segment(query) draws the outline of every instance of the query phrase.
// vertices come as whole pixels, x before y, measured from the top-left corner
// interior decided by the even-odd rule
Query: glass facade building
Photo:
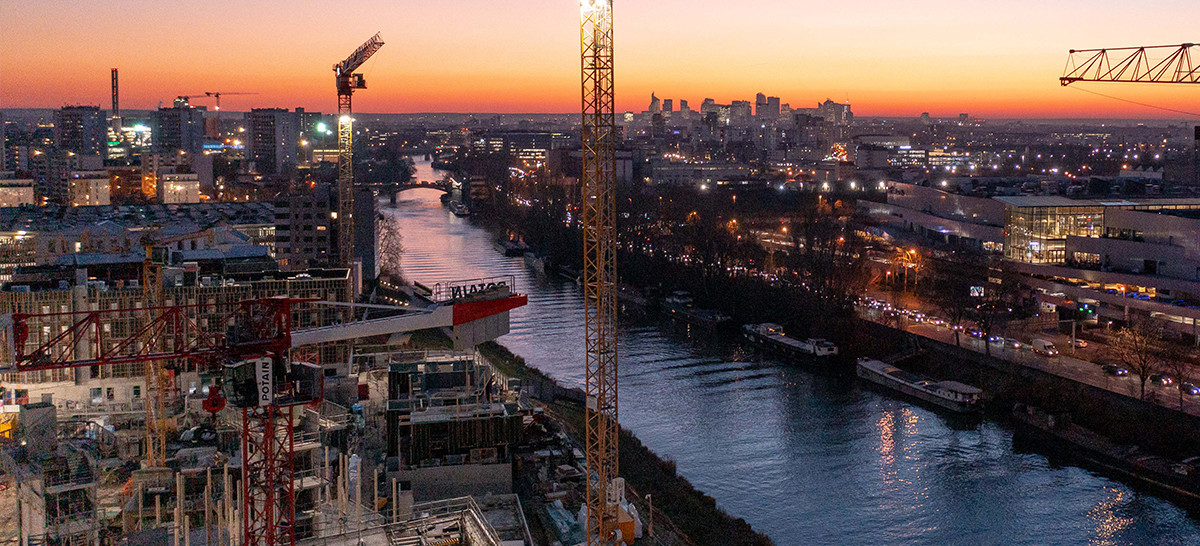
[[[1077,200],[1055,196],[1014,196],[995,198],[1005,203],[1004,251],[1006,258],[1029,263],[1062,264],[1067,262],[1066,250],[1066,240],[1068,236],[1087,237],[1099,237],[1106,236],[1104,220],[1105,211],[1115,209],[1152,211],[1169,210],[1200,210],[1200,199],[1125,201],[1109,201]]]

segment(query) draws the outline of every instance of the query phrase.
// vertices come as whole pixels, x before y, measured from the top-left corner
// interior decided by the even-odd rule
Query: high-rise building
[[[755,115],[760,118],[764,116],[768,107],[767,104],[767,99],[766,95],[760,92],[756,94],[755,103]]]
[[[662,103],[662,111],[668,114],[674,112],[674,104],[673,99],[665,99]]]
[[[254,108],[249,115],[249,129],[251,134],[249,142],[249,157],[254,163],[254,169],[261,175],[276,175],[284,173],[288,168],[296,165],[297,136],[299,132],[298,117],[302,117],[303,111],[295,113],[282,108]]]
[[[172,108],[159,108],[152,119],[152,132],[153,148],[157,151],[165,153],[177,153],[181,150],[187,154],[200,154],[203,146],[204,126],[203,115],[206,109],[202,107],[193,107],[184,102],[177,102]]]
[[[55,113],[54,137],[55,145],[58,149],[84,155],[97,155],[101,153],[104,147],[106,129],[103,116],[99,106],[65,106]]]
[[[752,104],[748,101],[733,101],[730,106],[730,121],[736,125],[743,125],[750,121],[752,117]]]
[[[6,162],[7,156],[7,148],[5,124],[3,113],[0,111],[0,171],[7,170]]]
[[[766,105],[766,115],[765,119],[760,113],[760,118],[767,120],[774,120],[779,118],[781,113],[781,103],[779,97],[768,97]]]
[[[660,101],[653,92],[651,96],[651,101],[648,110],[649,114],[661,113],[661,105]]]

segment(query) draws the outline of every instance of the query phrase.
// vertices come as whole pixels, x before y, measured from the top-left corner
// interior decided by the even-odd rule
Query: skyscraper
[[[768,107],[767,104],[767,98],[765,94],[761,93],[757,93],[755,100],[755,116],[761,118],[765,115]]]
[[[665,99],[662,103],[662,111],[665,113],[672,113],[674,110],[674,106],[673,99]]]
[[[653,92],[651,96],[651,101],[648,110],[650,114],[661,113],[661,104],[659,100]]]
[[[103,148],[105,131],[104,118],[98,106],[65,106],[55,113],[54,139],[56,147],[61,150],[83,155],[99,155]]]

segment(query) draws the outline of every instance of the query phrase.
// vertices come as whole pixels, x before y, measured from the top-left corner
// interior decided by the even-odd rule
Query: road
[[[1009,343],[991,343],[991,355],[1015,363],[1037,369],[1079,382],[1135,398],[1139,398],[1140,382],[1136,375],[1113,376],[1104,372],[1101,365],[1085,359],[1096,355],[1104,349],[1098,345],[1078,350],[1074,356],[1064,355],[1049,357],[1036,354],[1030,348],[1028,339],[1018,339],[1023,346],[1016,348]],[[899,326],[908,332],[953,345],[955,341],[954,332],[948,327],[935,325],[925,322],[918,323],[903,316],[899,316]],[[1146,390],[1149,400],[1171,410],[1180,410],[1179,393],[1176,385],[1163,386],[1147,382]],[[885,318],[883,311],[865,306],[858,306],[858,313],[862,318],[890,326],[896,326],[896,318]],[[986,354],[985,341],[962,333],[960,337],[960,347]],[[1200,397],[1184,395],[1182,411],[1200,417]],[[1052,339],[1059,347],[1069,347],[1069,339],[1061,335],[1062,339]],[[890,299],[878,294],[871,294],[873,298],[885,301]],[[922,310],[920,305],[909,305],[910,309]]]

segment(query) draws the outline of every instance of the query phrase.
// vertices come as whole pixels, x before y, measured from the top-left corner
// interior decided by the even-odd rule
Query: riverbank
[[[621,477],[625,478],[628,487],[643,499],[650,494],[655,512],[661,512],[689,542],[699,545],[753,545],[757,546],[773,544],[769,538],[753,530],[745,520],[733,517],[716,506],[715,499],[696,489],[688,480],[677,473],[674,462],[662,459],[643,445],[631,431],[621,428],[619,443],[619,464]],[[502,373],[510,377],[520,378],[523,384],[559,418],[581,445],[584,420],[583,393],[577,389],[564,388],[540,371],[527,365],[523,358],[496,342],[488,342],[479,346],[479,352]]]

